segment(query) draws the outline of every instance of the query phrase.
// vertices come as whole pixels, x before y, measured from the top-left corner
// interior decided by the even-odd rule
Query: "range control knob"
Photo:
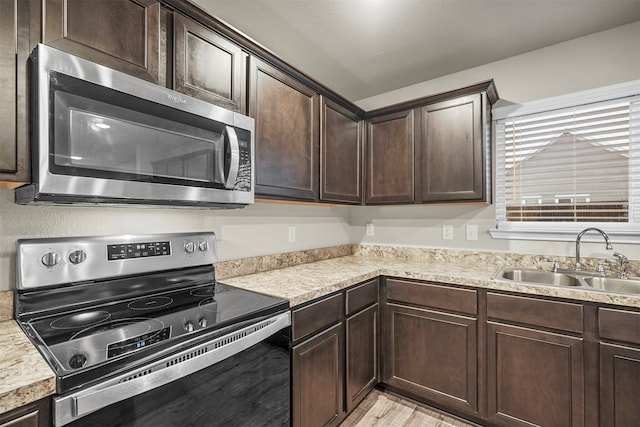
[[[201,241],[198,246],[199,250],[203,252],[207,251],[209,248],[209,243],[206,241]]]
[[[49,268],[53,267],[59,263],[61,259],[60,255],[56,252],[52,251],[43,255],[41,259],[41,263],[45,266]]]
[[[192,241],[188,241],[190,242],[186,242],[184,248],[187,253],[192,253],[195,251],[196,247],[194,242]]]
[[[75,265],[79,264],[85,261],[87,255],[85,251],[81,250],[75,250],[69,254],[68,258],[71,263]]]
[[[205,328],[207,325],[207,319],[205,318],[200,318],[198,321],[199,325],[203,328]]]
[[[73,369],[78,369],[82,367],[86,364],[87,360],[86,356],[82,354],[78,353],[72,356],[69,361],[69,366]]]
[[[194,326],[192,322],[188,321],[184,324],[184,330],[187,332],[193,332],[194,328]]]

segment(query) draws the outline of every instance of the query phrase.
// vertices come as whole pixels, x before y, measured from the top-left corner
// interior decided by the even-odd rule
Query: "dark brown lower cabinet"
[[[600,308],[598,313],[599,333],[600,340],[600,425],[606,427],[640,426],[640,311],[622,310],[618,308]]]
[[[297,427],[335,426],[343,421],[347,414],[361,402],[378,381],[378,278],[350,287],[344,291],[313,301],[306,305],[292,310],[292,426]]]
[[[348,414],[359,404],[374,387],[378,381],[378,304],[376,304],[346,318],[346,409]]]
[[[305,427],[338,425],[343,417],[343,369],[342,365],[343,343],[343,324],[339,323],[329,329],[293,347],[292,352],[293,380],[293,397],[292,410],[293,426]]]
[[[584,420],[583,339],[534,329],[489,322],[487,328],[487,342],[488,356],[487,367],[488,419],[500,425],[515,426],[583,426]]]
[[[636,348],[609,344],[600,344],[600,374],[601,378],[600,425],[604,427],[611,426],[619,427],[628,426],[640,426],[640,348]],[[636,331],[639,336],[640,331]]]
[[[395,390],[434,402],[443,407],[456,409],[472,413],[477,413],[477,339],[476,318],[390,303],[386,306],[384,365],[383,382]]]
[[[45,398],[12,410],[6,413],[0,415],[0,427],[44,427],[51,426],[51,398]]]

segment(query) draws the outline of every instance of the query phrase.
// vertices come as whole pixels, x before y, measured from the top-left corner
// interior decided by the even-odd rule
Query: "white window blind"
[[[533,230],[548,231],[552,229],[578,230],[590,225],[602,226],[607,223],[607,229],[627,230],[640,227],[640,96],[636,95],[522,115],[513,114],[495,122],[496,145],[496,208],[497,230]]]

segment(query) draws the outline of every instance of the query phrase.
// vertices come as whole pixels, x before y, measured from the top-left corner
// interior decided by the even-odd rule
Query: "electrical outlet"
[[[445,240],[453,240],[453,227],[454,226],[446,224],[442,226],[442,239]]]
[[[288,228],[288,242],[295,242],[296,240],[296,226],[294,225],[289,225]]]
[[[365,226],[365,232],[366,236],[374,236],[375,229],[374,228],[374,224],[372,223],[367,223]]]
[[[467,224],[466,227],[466,240],[478,240],[478,226],[475,224]]]

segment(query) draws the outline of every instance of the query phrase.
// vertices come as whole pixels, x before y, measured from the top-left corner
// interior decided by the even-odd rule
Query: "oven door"
[[[54,399],[54,424],[74,426],[155,426],[290,426],[290,354],[289,349],[290,313],[286,312],[181,352],[84,390]]]

